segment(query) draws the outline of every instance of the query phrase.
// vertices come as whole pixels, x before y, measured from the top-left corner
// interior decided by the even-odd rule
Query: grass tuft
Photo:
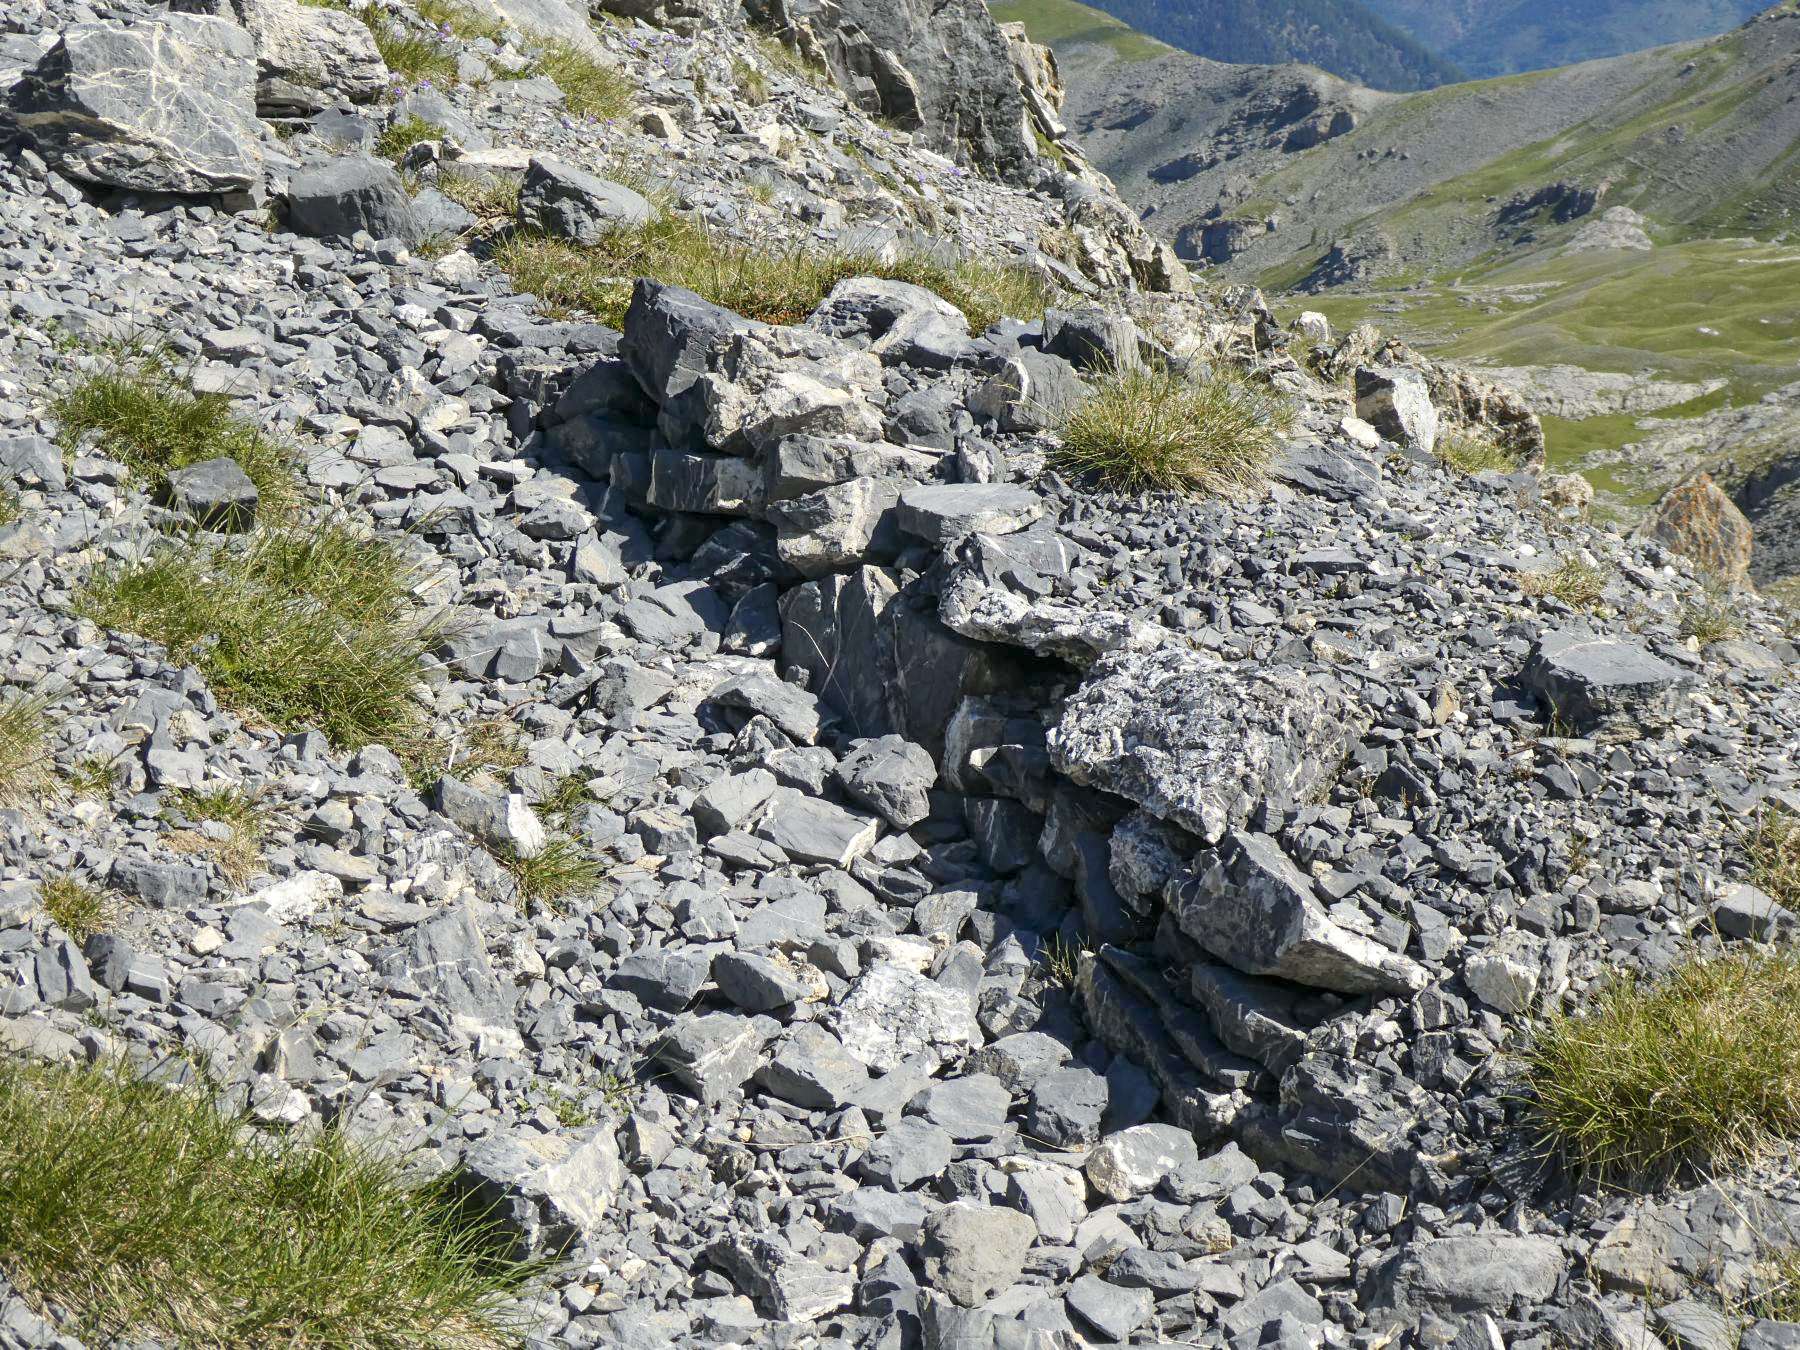
[[[502,850],[495,853],[496,860],[514,879],[522,903],[554,907],[559,901],[572,895],[591,893],[605,874],[603,865],[575,841],[564,836],[552,836],[541,851],[528,857]]]
[[[66,780],[70,790],[78,796],[104,801],[110,799],[119,786],[121,772],[117,757],[96,754],[82,757],[68,772]]]
[[[455,83],[457,76],[457,62],[454,53],[434,39],[409,32],[394,23],[389,13],[379,4],[371,4],[360,14],[373,38],[378,52],[390,70],[411,83],[432,82],[446,85]]]
[[[1744,627],[1740,612],[1727,596],[1710,591],[1703,599],[1691,602],[1683,608],[1680,620],[1680,631],[1683,637],[1692,637],[1701,647],[1743,635]]]
[[[1060,469],[1074,474],[1097,473],[1106,482],[1128,491],[1155,489],[1219,495],[1242,494],[1261,486],[1280,431],[1291,423],[1291,408],[1277,393],[1220,368],[1198,377],[1161,364],[1143,364],[1102,373],[1088,396],[1066,418],[1054,460]]]
[[[531,68],[531,73],[549,77],[561,91],[569,111],[577,116],[610,119],[624,116],[636,98],[636,87],[629,77],[568,40],[539,37],[543,45]]]
[[[1455,433],[1439,437],[1436,447],[1438,457],[1460,472],[1471,475],[1488,469],[1508,474],[1518,467],[1514,457],[1497,445],[1468,435]]]
[[[48,743],[51,723],[48,713],[50,701],[47,696],[15,690],[0,692],[0,806],[23,805],[49,785],[51,761]]]
[[[648,277],[682,286],[748,318],[786,325],[804,320],[839,281],[868,275],[905,281],[931,289],[961,309],[976,332],[1003,317],[1039,319],[1056,292],[1027,268],[966,261],[952,266],[914,257],[885,262],[874,256],[838,250],[819,250],[767,241],[750,243],[720,238],[702,226],[665,210],[643,226],[619,230],[590,249],[548,237],[517,233],[496,246],[494,260],[519,289],[532,292],[556,311],[589,313],[616,327],[623,322],[635,277]]]
[[[166,546],[136,565],[111,566],[96,571],[76,595],[76,611],[108,629],[134,632],[165,645],[176,660],[196,663],[219,698],[286,731],[315,726],[341,747],[354,748],[392,736],[415,722],[414,690],[423,657],[446,637],[442,621],[420,614],[409,593],[417,573],[388,542],[370,539],[341,521],[260,531],[242,543],[227,541],[208,548]]]
[[[520,183],[506,178],[473,175],[449,169],[440,172],[435,185],[439,191],[489,225],[504,221],[510,222],[517,215]]]
[[[1609,576],[1606,570],[1572,556],[1553,569],[1543,572],[1523,575],[1520,579],[1521,588],[1527,595],[1554,598],[1575,609],[1592,609],[1600,605]]]
[[[473,41],[486,40],[499,42],[505,34],[506,24],[496,16],[445,0],[414,0],[414,7],[419,16],[442,31],[460,38]]]
[[[1691,960],[1664,981],[1652,985],[1623,977],[1604,991],[1589,1012],[1579,1016],[1555,1014],[1539,1030],[1526,1056],[1534,1112],[1545,1139],[1577,1174],[1603,1183],[1648,1184],[1705,1176],[1752,1159],[1800,1130],[1800,955],[1789,949],[1750,948]]]
[[[40,886],[40,898],[46,913],[69,937],[80,943],[93,934],[110,931],[116,921],[118,909],[116,901],[104,891],[88,886],[70,873],[60,873],[44,880]]]
[[[770,92],[768,81],[764,75],[747,61],[740,57],[733,60],[731,70],[733,85],[745,100],[753,106],[759,106],[767,102]]]
[[[51,405],[61,428],[60,441],[66,453],[88,433],[95,433],[99,449],[122,463],[155,490],[164,483],[170,471],[224,456],[236,461],[259,490],[259,510],[279,510],[292,502],[295,494],[295,450],[234,414],[225,395],[196,392],[170,368],[166,354],[152,353],[125,357],[82,377]]]
[[[21,518],[22,510],[18,494],[10,488],[0,488],[0,528],[15,523]]]
[[[1744,850],[1750,862],[1750,881],[1773,899],[1789,909],[1800,911],[1800,818],[1783,806],[1771,805],[1759,813],[1753,826],[1741,836]]]
[[[395,752],[407,768],[409,780],[420,792],[428,792],[446,773],[465,779],[481,772],[502,773],[521,766],[528,756],[515,723],[502,715],[475,720],[448,737],[433,731],[422,731],[400,740]]]
[[[202,1350],[256,1346],[331,1347],[335,1350],[480,1350],[517,1343],[510,1306],[538,1268],[508,1259],[494,1223],[459,1204],[452,1177],[422,1183],[409,1178],[402,1162],[328,1129],[312,1138],[254,1136],[240,1119],[221,1114],[200,1093],[137,1082],[101,1067],[61,1068],[0,1059],[0,1260],[12,1285],[37,1307],[70,1309],[76,1334],[108,1344],[157,1340]]]
[[[412,115],[387,127],[375,141],[374,148],[378,155],[397,161],[414,145],[444,138],[445,129],[417,115]]]
[[[241,886],[255,874],[261,863],[261,845],[269,824],[269,814],[257,791],[228,787],[206,789],[174,789],[168,795],[170,814],[192,823],[209,823],[221,828],[211,831],[188,828],[178,829],[167,836],[167,842],[179,852],[204,855],[217,862],[228,881]]]

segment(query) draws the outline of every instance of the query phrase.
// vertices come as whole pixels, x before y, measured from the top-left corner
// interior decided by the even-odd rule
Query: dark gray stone
[[[1629,735],[1657,729],[1673,721],[1696,677],[1656,657],[1636,642],[1597,637],[1577,630],[1547,633],[1534,647],[1524,672],[1525,685],[1543,699],[1549,712],[1578,734]]]
[[[393,166],[367,156],[354,154],[307,162],[292,173],[285,196],[289,223],[296,232],[326,238],[346,239],[360,230],[377,239],[397,239],[408,244],[419,244],[424,236],[411,202]]]
[[[646,223],[654,212],[649,202],[635,191],[548,157],[531,157],[520,190],[517,216],[521,227],[564,238],[583,246],[592,246],[621,229]]]

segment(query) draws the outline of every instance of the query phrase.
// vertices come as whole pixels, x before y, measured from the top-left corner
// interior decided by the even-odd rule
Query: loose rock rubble
[[[1543,510],[1527,410],[1501,391],[1315,325],[1293,344],[1252,293],[1191,294],[1090,171],[1054,169],[996,109],[1050,119],[1043,88],[994,84],[966,166],[947,158],[942,88],[917,88],[917,139],[867,120],[896,114],[899,11],[773,8],[776,30],[854,73],[852,97],[780,73],[762,102],[733,87],[731,62],[763,59],[740,14],[638,3],[586,38],[640,81],[644,111],[625,125],[582,124],[522,87],[388,88],[357,63],[291,61],[285,6],[246,0],[222,18],[23,0],[0,18],[14,129],[0,168],[0,466],[24,513],[0,532],[0,653],[9,683],[55,691],[59,768],[103,756],[121,779],[108,803],[68,794],[0,813],[0,1047],[64,1058],[205,1059],[235,1104],[271,1125],[341,1128],[417,1147],[503,1216],[519,1250],[559,1257],[536,1306],[532,1346],[1314,1347],[1622,1345],[1714,1320],[1715,1252],[1746,1261],[1800,1198],[1775,1175],[1648,1202],[1573,1192],[1529,1153],[1510,1053],[1539,1012],[1573,1005],[1614,967],[1665,970],[1691,941],[1760,935],[1778,919],[1742,884],[1732,825],[1768,796],[1796,802],[1794,649],[1750,598],[1745,637],[1696,651],[1675,617],[1704,585],[1664,549]],[[222,463],[186,470],[155,503],[91,446],[60,454],[49,399],[96,358],[81,347],[148,329],[248,416],[306,437],[308,486],[430,564],[422,598],[464,621],[419,677],[430,730],[457,745],[497,717],[518,731],[522,762],[411,781],[393,746],[344,747],[237,715],[156,645],[72,617],[71,594],[94,565],[141,554],[173,513],[214,532],[252,526],[256,492]],[[757,324],[657,280],[639,280],[622,329],[546,314],[472,250],[422,257],[429,192],[366,155],[323,155],[411,112],[453,130],[450,154],[516,177],[523,211],[573,237],[645,208],[613,175],[635,164],[722,227],[768,213],[825,241],[876,228],[1033,262],[1072,296],[1042,321],[985,330],[918,287],[854,278],[794,327]],[[1121,354],[1254,361],[1299,410],[1268,491],[1238,501],[1119,495],[1048,470],[1045,409]],[[274,821],[249,884],[171,841],[175,789],[254,787]],[[541,853],[552,789],[580,784],[568,832],[607,863],[599,888],[555,908],[527,905],[500,859]],[[68,869],[130,902],[119,931],[75,943],[43,911],[41,881]],[[1441,421],[1514,439],[1526,471],[1465,477],[1430,455]],[[1602,605],[1580,614],[1521,580],[1579,553],[1606,570]],[[74,1346],[0,1285],[0,1346]],[[184,97],[110,103],[109,69],[151,72]],[[490,39],[459,44],[458,62],[501,75],[517,52]],[[1796,1330],[1761,1322],[1743,1344],[1792,1345]],[[964,6],[956,22],[998,42],[986,15]],[[358,30],[303,9],[353,48]]]

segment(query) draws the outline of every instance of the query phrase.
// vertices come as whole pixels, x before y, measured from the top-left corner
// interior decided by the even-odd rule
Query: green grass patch
[[[1554,568],[1542,572],[1523,574],[1520,579],[1521,588],[1527,595],[1554,598],[1574,609],[1592,609],[1600,605],[1610,573],[1577,557],[1569,557]]]
[[[1686,604],[1680,615],[1680,631],[1682,636],[1692,638],[1703,648],[1713,643],[1741,636],[1745,630],[1741,609],[1728,595],[1721,592],[1709,592],[1703,598]]]
[[[223,394],[196,392],[172,367],[166,354],[149,353],[122,356],[81,377],[51,405],[60,426],[60,443],[67,453],[91,432],[99,450],[122,463],[154,491],[166,484],[168,472],[222,456],[236,461],[259,490],[259,511],[279,513],[294,502],[297,454],[293,446],[237,416]]]
[[[1149,59],[1168,54],[1175,49],[1134,29],[1100,10],[1069,0],[1003,0],[988,7],[996,22],[1016,22],[1024,24],[1027,35],[1033,42],[1052,46],[1103,45],[1109,47],[1124,61],[1131,62]]]
[[[44,695],[17,690],[0,691],[0,806],[18,806],[31,801],[49,785],[51,773],[49,699]]]
[[[455,54],[437,40],[408,30],[397,24],[380,4],[371,4],[361,15],[384,62],[392,72],[413,83],[430,82],[446,85],[456,83],[457,63]]]
[[[21,518],[22,510],[18,494],[10,488],[0,489],[0,528],[15,523]]]
[[[1106,483],[1128,491],[1153,489],[1235,496],[1261,487],[1280,432],[1292,423],[1292,407],[1279,394],[1223,367],[1194,375],[1160,364],[1139,364],[1101,374],[1088,395],[1065,420],[1052,463],[1071,474],[1095,473]]]
[[[532,65],[531,72],[551,79],[562,92],[569,111],[577,115],[608,119],[620,117],[629,110],[636,97],[636,86],[629,76],[600,60],[584,49],[565,39],[542,39],[543,45]]]
[[[540,852],[527,856],[503,850],[494,852],[495,860],[513,877],[521,903],[554,907],[562,900],[571,896],[591,893],[605,875],[605,867],[578,842],[565,836],[552,835]]]
[[[1672,1179],[1708,1176],[1751,1159],[1800,1130],[1800,957],[1787,948],[1744,949],[1692,960],[1656,984],[1622,977],[1603,991],[1589,1011],[1576,1017],[1555,1013],[1537,1031],[1526,1055],[1533,1111],[1546,1140],[1580,1176],[1605,1183],[1658,1184]]]
[[[516,217],[521,184],[505,177],[467,174],[450,168],[441,171],[435,185],[439,191],[487,224],[510,221]]]
[[[374,145],[376,153],[386,158],[398,161],[413,145],[444,138],[445,129],[417,115],[411,115],[401,121],[390,124],[377,138]]]
[[[220,699],[285,731],[315,726],[339,746],[352,748],[391,737],[412,725],[418,712],[413,696],[423,657],[445,638],[443,620],[421,614],[409,595],[418,574],[391,545],[334,520],[307,527],[266,528],[242,541],[226,541],[210,547],[165,546],[141,562],[100,568],[76,594],[75,610],[106,628],[138,633],[167,646],[174,660],[196,663]]]
[[[965,261],[950,265],[914,257],[885,262],[875,256],[842,251],[823,251],[770,242],[751,243],[720,238],[698,224],[665,209],[644,226],[619,230],[590,249],[548,237],[516,233],[496,246],[494,260],[519,289],[531,292],[559,312],[586,312],[618,327],[629,305],[633,280],[641,276],[681,285],[737,313],[766,322],[786,324],[802,321],[840,280],[872,275],[922,285],[958,306],[978,333],[1001,317],[1040,318],[1056,291],[1024,267]]]
[[[110,800],[120,783],[120,768],[116,757],[95,754],[82,757],[67,773],[65,780],[71,792],[78,796],[99,800]]]
[[[510,1260],[494,1223],[460,1205],[452,1179],[417,1182],[399,1160],[328,1129],[312,1137],[257,1135],[198,1093],[135,1081],[102,1067],[60,1068],[0,1059],[0,1260],[11,1282],[33,1305],[69,1309],[78,1335],[99,1344],[156,1339],[196,1350],[281,1346],[293,1350],[473,1350],[517,1344],[510,1308],[537,1268]]]
[[[420,731],[402,738],[392,747],[407,769],[410,782],[423,793],[431,790],[446,773],[465,779],[479,773],[501,774],[523,765],[527,757],[522,737],[516,725],[508,718],[497,716],[478,719],[447,736],[434,731]]]
[[[69,937],[80,943],[93,934],[110,931],[117,919],[118,907],[116,900],[104,891],[86,884],[71,873],[64,872],[48,877],[40,885],[40,899],[47,914]]]
[[[766,77],[742,57],[734,59],[731,69],[733,85],[746,101],[755,106],[759,106],[767,101],[770,91]]]

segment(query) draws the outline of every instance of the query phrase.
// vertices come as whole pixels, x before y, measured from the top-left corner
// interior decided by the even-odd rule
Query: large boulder
[[[171,0],[170,9],[208,15],[240,24],[251,36],[256,58],[256,106],[263,117],[307,116],[342,102],[363,103],[379,97],[386,89],[389,73],[366,23],[350,12],[302,4],[297,0]]]
[[[634,190],[549,158],[533,156],[529,163],[519,195],[518,214],[520,226],[566,239],[583,246],[593,246],[615,231],[648,222],[653,213],[650,203]]]
[[[360,230],[377,239],[398,239],[410,244],[419,242],[422,232],[416,213],[397,173],[390,165],[360,154],[310,161],[292,174],[286,195],[289,222],[297,233],[329,238],[347,238]]]
[[[1244,662],[1225,662],[1180,646],[1148,651],[1113,651],[1095,664],[1086,683],[1068,702],[1048,741],[1055,766],[1076,782],[1120,795],[1213,844],[1265,801],[1279,810],[1291,806],[1327,784],[1360,720],[1343,698],[1296,671]]]
[[[1662,660],[1635,642],[1603,638],[1579,631],[1549,632],[1535,644],[1524,671],[1524,683],[1546,703],[1548,711],[1577,735],[1630,736],[1665,726],[1675,717],[1695,676]]]
[[[1730,584],[1740,584],[1749,578],[1754,534],[1750,521],[1707,473],[1703,472],[1667,493],[1649,527],[1649,534],[1668,549],[1693,561],[1699,568]]]
[[[76,181],[131,191],[193,195],[231,195],[252,192],[259,187],[263,168],[255,94],[257,71],[253,40],[241,27],[217,18],[171,14],[126,23],[104,22],[73,25],[14,89],[10,100],[14,120],[53,168]]]

